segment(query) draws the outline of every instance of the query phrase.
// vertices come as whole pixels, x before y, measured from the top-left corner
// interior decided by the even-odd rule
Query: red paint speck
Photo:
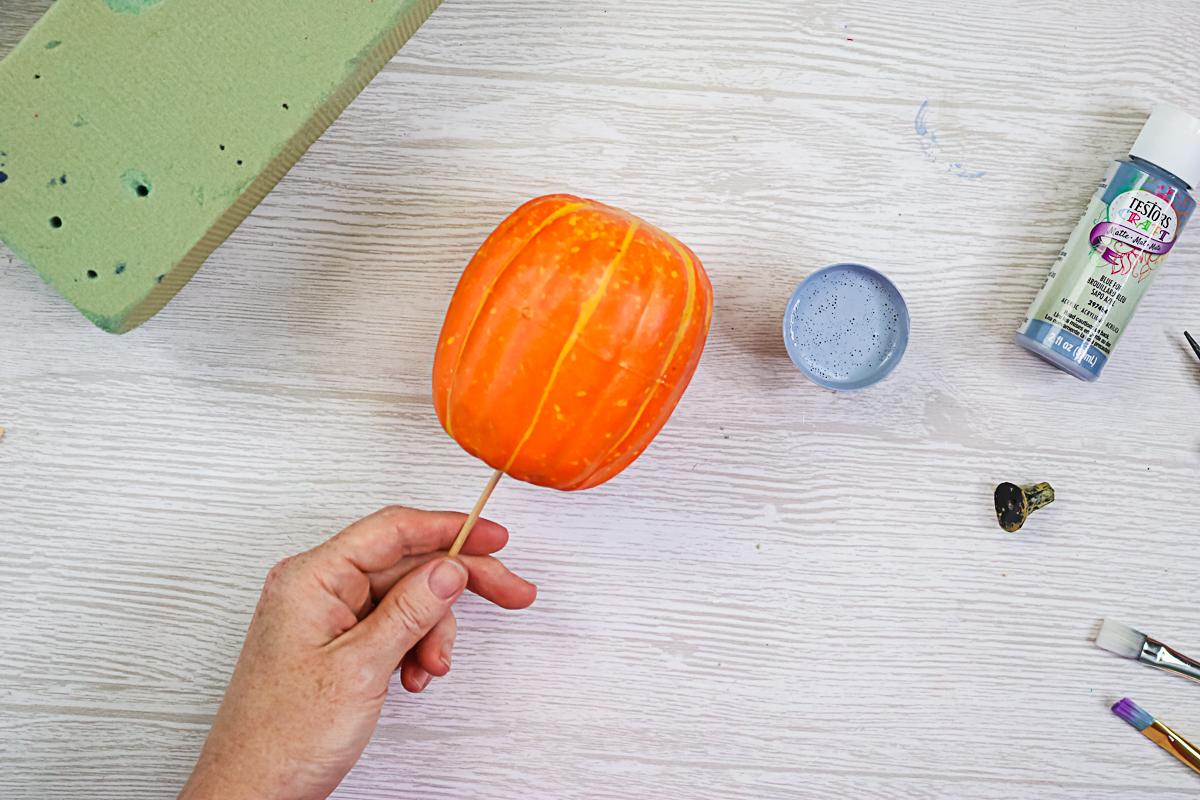
[[[852,38],[847,38],[847,41],[854,41],[854,39]]]

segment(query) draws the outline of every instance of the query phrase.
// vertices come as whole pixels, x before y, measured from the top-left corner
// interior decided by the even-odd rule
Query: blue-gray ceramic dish
[[[906,303],[894,283],[877,270],[858,264],[836,264],[817,271],[804,280],[789,299],[783,319],[783,335],[789,356],[802,373],[822,387],[836,391],[853,391],[873,385],[891,373],[903,356],[909,339],[910,321]]]

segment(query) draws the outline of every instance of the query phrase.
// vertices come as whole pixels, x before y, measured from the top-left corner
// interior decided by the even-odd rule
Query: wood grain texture
[[[1185,681],[1106,654],[1089,641],[1106,614],[1200,653],[1196,487],[1200,478],[1200,370],[1181,333],[1200,326],[1200,232],[1185,233],[1098,384],[1087,386],[1036,361],[1011,344],[1012,333],[1112,156],[1124,152],[1157,99],[1199,112],[1200,5],[1100,1],[1079,12],[1041,3],[740,2],[449,0],[168,307],[144,327],[118,339],[99,332],[6,251],[0,251],[0,651],[0,795],[6,798],[171,798],[184,781],[219,702],[266,569],[386,503],[466,510],[490,474],[442,433],[430,403],[430,367],[441,319],[462,267],[495,224],[529,197],[564,190],[625,208],[678,237],[700,256],[714,284],[715,312],[707,353],[677,413],[637,464],[597,490],[568,495],[503,481],[487,511],[513,531],[506,562],[541,586],[536,606],[515,614],[464,599],[454,673],[417,698],[394,694],[367,754],[336,794],[339,798],[1067,798],[1196,797],[1196,776],[1110,714],[1106,706],[1127,694],[1193,739],[1200,737],[1200,690]],[[895,279],[911,307],[914,334],[903,363],[884,383],[857,394],[829,394],[806,381],[787,359],[779,332],[783,303],[805,274],[843,259],[872,264]],[[999,530],[990,505],[993,486],[1050,480],[1059,498],[1013,535]],[[6,0],[0,10],[0,53],[7,52],[50,3]]]

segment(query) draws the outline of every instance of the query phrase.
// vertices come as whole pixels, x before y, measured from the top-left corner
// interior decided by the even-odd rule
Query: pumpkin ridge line
[[[662,376],[654,380],[659,384],[665,386],[665,372],[672,363],[693,315],[693,306],[696,294],[695,289],[698,282],[698,273],[692,261],[685,252],[678,247],[677,239],[665,233],[671,247],[684,261],[687,267],[688,285],[684,315],[676,334],[675,340],[660,370]],[[596,474],[610,456],[618,450],[634,431],[649,404],[653,399],[657,386],[652,386],[627,430],[608,451],[603,459],[596,460],[597,466],[581,479],[579,483],[584,483]]]
[[[577,341],[574,347],[591,355],[600,361],[609,365],[618,370],[625,372],[649,384],[644,391],[652,393],[658,385],[667,386],[668,384],[664,377],[655,378],[630,367],[621,361],[604,357],[592,347],[585,342]],[[580,476],[571,482],[572,487],[593,476],[603,464],[604,460],[611,455],[611,449],[605,451],[602,455],[589,462],[582,472]]]
[[[647,384],[642,390],[644,398],[652,397],[657,384],[666,385],[664,379],[645,374],[628,366],[622,360],[600,359],[614,365],[619,369],[629,373]],[[609,447],[599,456],[586,465],[579,476],[572,482],[572,486],[581,485],[591,478],[601,469],[608,458],[612,455],[613,447]],[[655,234],[660,234],[667,239],[671,236],[651,225],[647,225],[641,230],[653,239]],[[653,303],[647,302],[639,316],[638,322],[633,329],[635,334],[640,328]],[[594,354],[593,350],[584,343],[577,345]],[[623,440],[624,436],[617,438],[617,443]],[[620,353],[624,353],[626,347],[622,346]]]
[[[609,358],[604,357],[593,348],[585,343],[577,342],[575,346],[581,349],[592,355],[601,361],[614,366],[644,380],[652,382],[665,384],[665,380],[660,378],[656,378],[631,368],[622,362]]]
[[[600,285],[594,293],[584,301],[572,331],[562,349],[547,381],[541,397],[526,431],[508,459],[503,471],[507,473],[535,428],[561,366],[587,323],[602,299],[617,268],[627,252],[641,223],[635,220],[630,226],[620,249],[605,270]]]
[[[495,286],[520,255],[545,228],[563,216],[584,207],[585,203],[570,203],[553,212],[534,229],[520,247],[516,249],[496,275],[489,286],[485,287],[484,293],[463,336],[463,340],[452,371],[450,384],[446,391],[447,414],[445,427],[448,435],[453,438],[452,416],[453,412],[453,392],[456,384],[463,355],[467,348],[468,342],[484,306],[493,292]]]

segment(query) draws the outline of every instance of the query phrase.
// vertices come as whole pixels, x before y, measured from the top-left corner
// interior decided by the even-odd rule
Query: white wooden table
[[[98,331],[8,252],[0,249],[0,633],[0,796],[7,798],[172,798],[191,768],[228,679],[266,569],[387,503],[467,510],[490,473],[442,433],[430,404],[430,364],[443,313],[462,267],[492,227],[524,200],[553,191],[577,192],[635,212],[687,242],[703,260],[715,288],[716,312],[702,366],[672,420],[636,465],[598,490],[568,495],[505,481],[487,509],[514,532],[506,561],[541,586],[536,606],[514,614],[465,598],[453,674],[417,698],[394,692],[373,742],[337,798],[1196,798],[1200,779],[1108,712],[1125,694],[1200,741],[1200,688],[1098,650],[1090,640],[1107,615],[1199,653],[1200,363],[1181,345],[1184,327],[1200,328],[1200,230],[1184,236],[1099,383],[1088,386],[1045,366],[1011,344],[1014,329],[1112,156],[1125,152],[1155,101],[1167,99],[1200,115],[1200,6],[1174,2],[1096,2],[1071,13],[1065,3],[449,0],[164,312],[120,339]],[[797,283],[816,268],[847,259],[874,265],[897,280],[914,319],[905,361],[883,384],[854,395],[820,391],[789,363],[779,333],[783,304]],[[990,492],[1002,480],[1052,482],[1059,499],[1013,535],[996,526]],[[15,44],[51,0],[2,0],[0,54]],[[842,222],[838,239],[813,240],[804,231],[833,209]]]

